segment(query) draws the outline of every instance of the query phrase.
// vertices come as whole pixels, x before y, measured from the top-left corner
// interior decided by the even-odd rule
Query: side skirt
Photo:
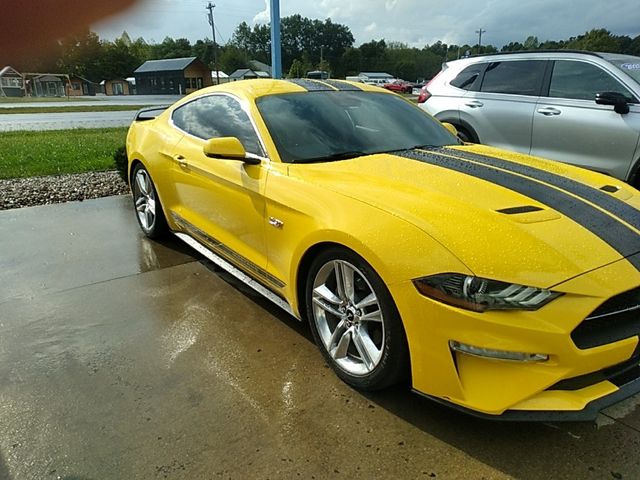
[[[179,232],[173,232],[178,238],[210,260],[217,265],[254,290],[275,304],[279,307],[299,320],[302,320],[295,315],[289,303],[282,298],[272,292],[261,284],[227,261],[187,234]]]

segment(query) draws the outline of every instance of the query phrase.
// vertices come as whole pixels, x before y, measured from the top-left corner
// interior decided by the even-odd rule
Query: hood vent
[[[512,207],[496,210],[497,212],[509,215],[528,213],[535,212],[543,210],[542,208],[534,206],[529,205],[525,206]]]

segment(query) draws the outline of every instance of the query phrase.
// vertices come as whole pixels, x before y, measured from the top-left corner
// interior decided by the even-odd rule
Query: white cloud
[[[253,17],[252,24],[266,24],[270,22],[270,0],[264,0],[265,6],[263,10],[258,13]]]
[[[298,13],[306,17],[323,20],[328,18],[348,26],[356,39],[356,45],[375,39],[401,42],[420,47],[440,40],[448,44],[474,44],[477,40],[476,30],[484,28],[483,43],[499,47],[511,41],[523,41],[530,35],[537,36],[540,41],[564,39],[584,33],[593,28],[607,28],[615,34],[634,37],[640,34],[640,11],[635,0],[610,0],[605,10],[600,0],[538,0],[534,2],[515,2],[511,0],[452,0],[445,2],[418,0],[317,0],[313,2],[306,0],[280,0],[281,17]],[[118,36],[125,30],[134,38],[141,37],[161,41],[165,36],[186,37],[193,41],[211,35],[204,9],[194,8],[195,0],[139,0],[137,7],[97,26],[98,33],[107,38]],[[254,24],[270,22],[269,5],[271,0],[216,0],[216,26],[225,38],[230,38],[237,25],[243,21]]]

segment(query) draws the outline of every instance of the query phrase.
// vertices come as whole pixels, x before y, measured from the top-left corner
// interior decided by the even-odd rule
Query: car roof
[[[494,60],[498,60],[502,58],[515,59],[544,59],[567,58],[581,58],[588,57],[599,58],[608,61],[615,55],[602,52],[595,52],[583,50],[561,49],[545,49],[541,50],[527,50],[507,52],[499,52],[472,56],[447,62],[447,66],[459,66],[481,62],[485,60],[489,61]]]
[[[288,79],[284,80],[276,79],[252,79],[225,83],[201,89],[185,97],[179,104],[204,94],[215,93],[229,93],[244,98],[257,98],[268,95],[292,93],[300,93],[322,91],[354,91],[383,92],[386,94],[393,94],[386,90],[376,86],[362,83],[343,80]]]

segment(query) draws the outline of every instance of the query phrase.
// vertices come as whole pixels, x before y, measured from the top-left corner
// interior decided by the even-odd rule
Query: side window
[[[513,94],[535,96],[539,95],[546,65],[546,61],[542,60],[522,60],[520,61],[514,61],[492,62],[487,66],[482,83],[481,90],[483,92]]]
[[[460,72],[450,83],[453,86],[461,89],[468,90],[477,91],[479,86],[479,78],[486,64],[475,64],[467,67]]]
[[[594,101],[596,93],[607,92],[616,92],[621,94],[628,98],[632,101],[633,95],[613,77],[607,72],[595,65],[578,61],[555,61],[549,91],[549,97],[590,100]]]
[[[257,136],[248,116],[241,107],[238,101],[230,97],[221,95],[213,95],[200,98],[180,107],[173,112],[172,118],[175,125],[188,133],[205,140],[215,137],[238,137],[247,152],[259,155],[264,155]]]

